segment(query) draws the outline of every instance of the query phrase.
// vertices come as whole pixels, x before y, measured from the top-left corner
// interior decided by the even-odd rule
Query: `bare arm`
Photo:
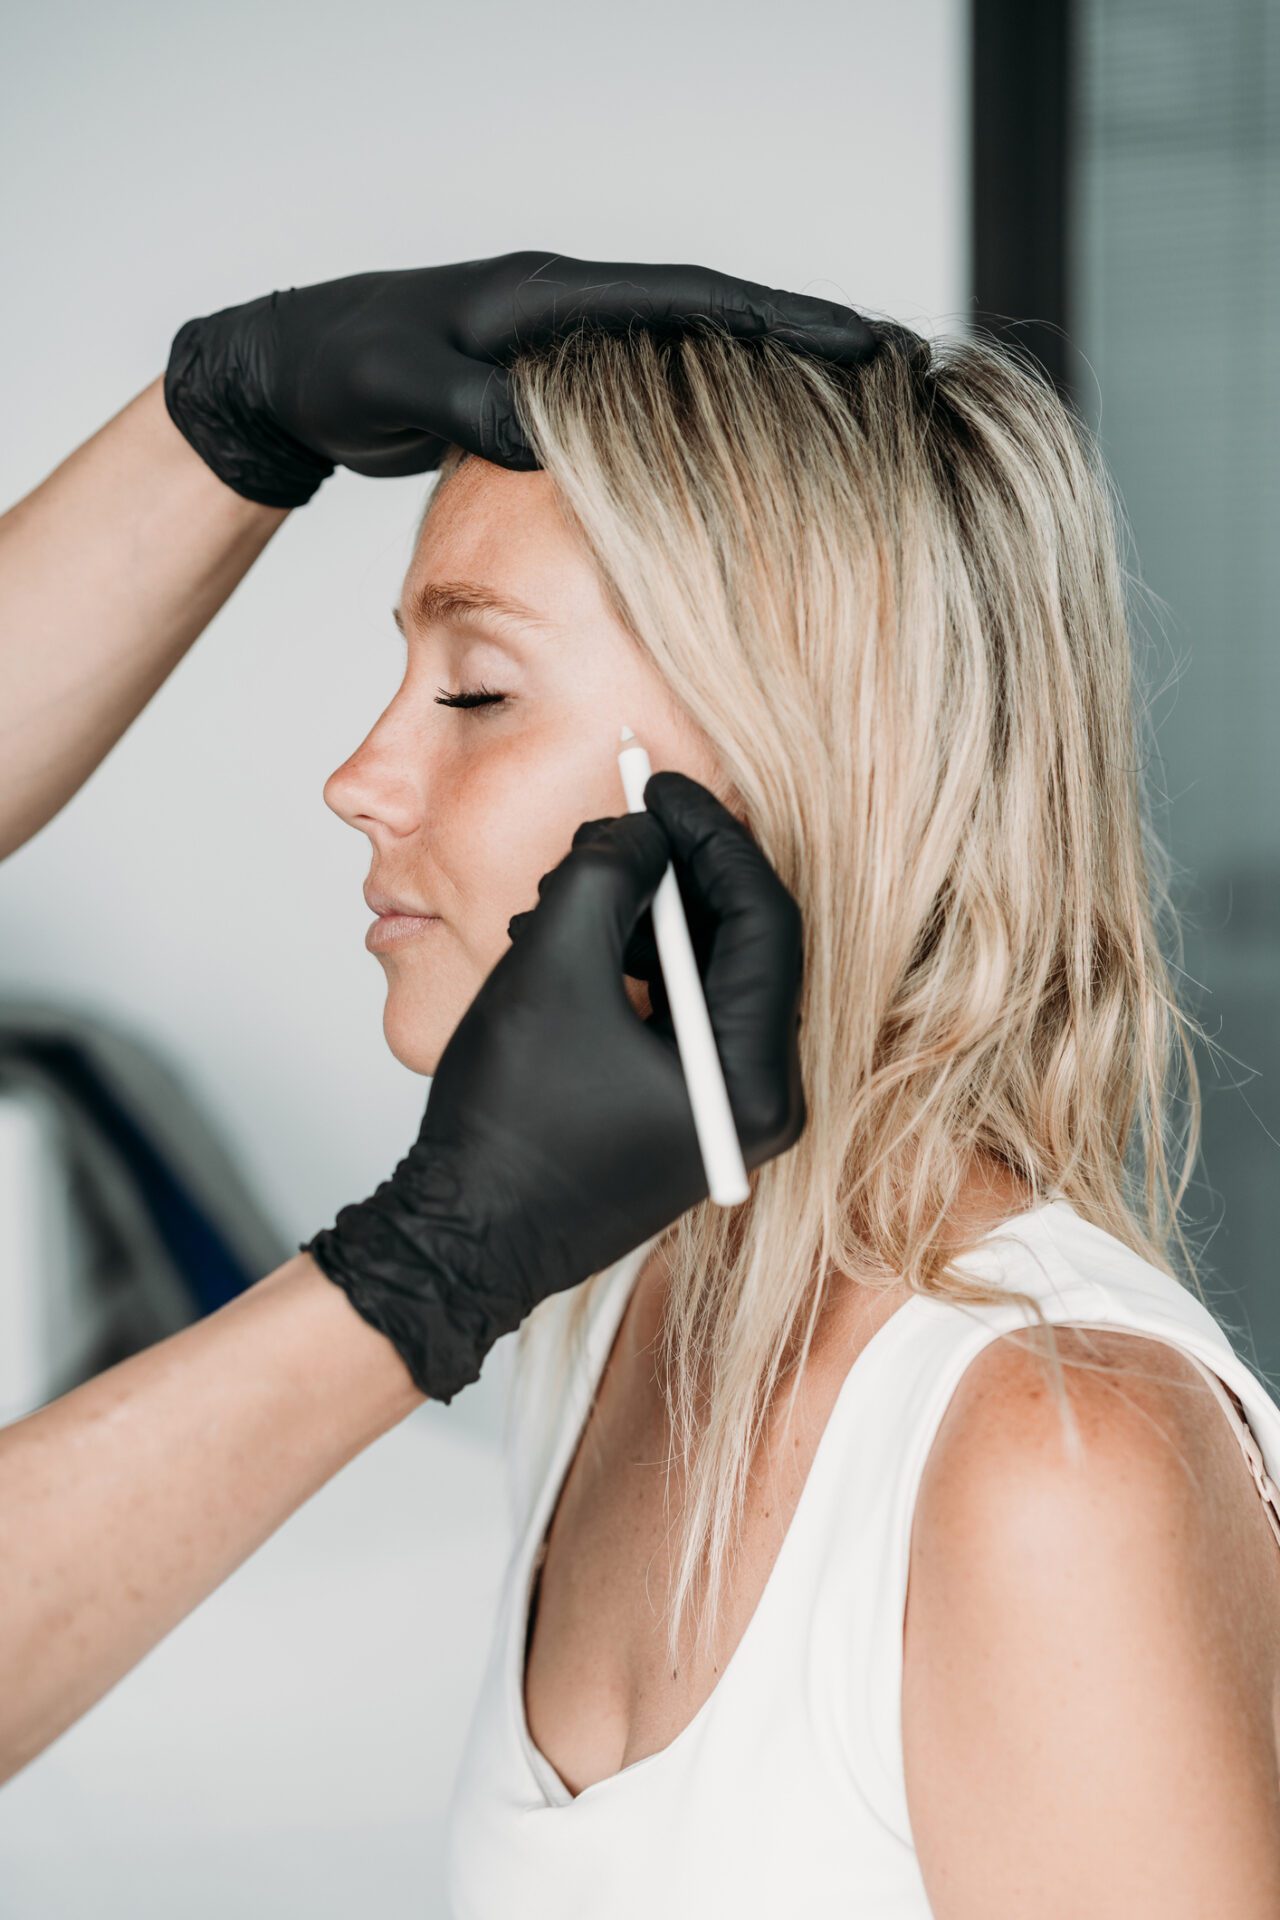
[[[1111,1336],[1122,1351],[1100,1371],[1064,1368],[1085,1454],[1078,1465],[1067,1457],[1046,1369],[1030,1354],[998,1340],[971,1365],[926,1466],[912,1544],[901,1700],[911,1830],[937,1920],[1197,1920],[1208,1913],[1257,1920],[1280,1913],[1280,1804],[1274,1712],[1280,1640],[1280,1569],[1265,1512],[1220,1410],[1187,1360],[1161,1343],[1128,1333]],[[1086,1359],[1091,1349],[1059,1327],[1060,1345]]]
[[[158,378],[0,518],[0,859],[13,852],[53,817],[103,759],[234,589],[289,512],[248,500],[220,481],[174,426],[165,407],[162,376]]]
[[[355,1312],[343,1292],[301,1253],[216,1313],[122,1363],[0,1433],[0,1782],[14,1774],[87,1710],[339,1469],[424,1401],[394,1347]]]

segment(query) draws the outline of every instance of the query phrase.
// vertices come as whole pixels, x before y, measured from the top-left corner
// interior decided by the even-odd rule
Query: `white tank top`
[[[969,1307],[913,1295],[875,1331],[846,1374],[759,1603],[710,1697],[672,1743],[573,1796],[532,1742],[524,1709],[523,1668],[530,1593],[541,1547],[598,1381],[651,1241],[629,1253],[598,1281],[587,1332],[587,1364],[573,1380],[543,1459],[530,1457],[527,1426],[514,1419],[507,1435],[516,1538],[502,1584],[492,1647],[449,1807],[446,1872],[452,1920],[706,1920],[706,1916],[859,1915],[864,1920],[928,1920],[930,1912],[908,1821],[900,1715],[903,1627],[913,1509],[928,1451],[963,1370],[999,1333],[1028,1324],[1018,1302]],[[1125,1329],[1169,1341],[1202,1367],[1230,1419],[1280,1542],[1280,1405],[1237,1353],[1215,1316],[1189,1291],[1057,1199],[1004,1223],[957,1265],[1035,1295],[1052,1323]],[[537,1348],[520,1383],[537,1396]],[[1221,1382],[1243,1403],[1244,1420]]]

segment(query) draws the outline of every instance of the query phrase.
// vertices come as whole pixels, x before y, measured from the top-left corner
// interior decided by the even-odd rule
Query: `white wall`
[[[7,369],[0,500],[16,500],[161,370],[183,320],[271,289],[368,269],[476,257],[532,244],[591,258],[697,260],[765,282],[865,302],[925,326],[952,324],[964,297],[963,9],[953,0],[822,0],[705,6],[650,0],[643,9],[470,0],[466,7],[372,4],[75,5],[49,0],[10,31],[0,165],[9,184],[0,216],[7,297],[0,307],[0,365]],[[165,687],[73,803],[0,871],[0,987],[70,995],[133,1021],[169,1050],[237,1141],[287,1235],[308,1233],[389,1171],[416,1130],[426,1086],[389,1057],[381,1040],[382,968],[362,948],[367,842],[323,808],[320,787],[393,693],[402,648],[390,620],[426,481],[372,481],[341,470],[285,526]]]
[[[3,431],[0,441],[0,503],[16,500],[160,371],[182,321],[269,290],[377,267],[405,267],[535,246],[595,258],[692,261],[893,313],[927,331],[963,325],[965,305],[967,12],[962,0],[832,0],[531,4],[500,0],[451,4],[120,0],[107,7],[48,0],[10,20],[0,121]],[[77,799],[0,872],[0,989],[64,996],[127,1021],[166,1050],[231,1137],[288,1240],[306,1235],[386,1174],[416,1131],[427,1085],[392,1061],[381,1038],[382,969],[362,948],[367,843],[323,808],[321,783],[365,732],[395,688],[401,649],[390,620],[426,481],[372,481],[340,471],[283,529],[183,664]],[[494,1405],[464,1396],[444,1415],[492,1434]]]

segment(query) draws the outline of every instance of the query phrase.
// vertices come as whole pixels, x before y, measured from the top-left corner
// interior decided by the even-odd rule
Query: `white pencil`
[[[749,1198],[749,1184],[675,872],[670,862],[653,896],[652,907],[655,940],[711,1199],[720,1206],[735,1205]],[[619,753],[618,762],[630,812],[647,811],[642,793],[652,771],[646,750],[637,742]],[[633,731],[624,725],[620,737],[623,742],[636,741]]]

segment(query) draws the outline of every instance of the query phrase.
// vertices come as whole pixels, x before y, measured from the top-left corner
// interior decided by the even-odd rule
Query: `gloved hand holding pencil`
[[[393,1341],[420,1390],[443,1402],[478,1378],[487,1351],[550,1293],[571,1288],[666,1228],[709,1194],[685,1076],[666,1012],[642,1021],[627,996],[622,977],[656,978],[645,913],[669,863],[673,863],[702,971],[702,985],[744,1162],[753,1169],[795,1144],[807,1119],[798,1055],[803,941],[800,908],[748,831],[704,785],[668,769],[652,775],[643,791],[647,811],[589,821],[577,829],[569,854],[539,882],[539,905],[511,921],[512,945],[489,974],[440,1056],[419,1137],[390,1178],[305,1247],[363,1316]]]

